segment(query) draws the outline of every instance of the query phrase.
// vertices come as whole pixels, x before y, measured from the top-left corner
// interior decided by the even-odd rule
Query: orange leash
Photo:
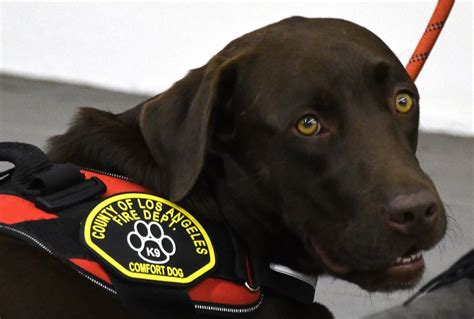
[[[439,36],[455,2],[454,0],[439,0],[424,33],[421,38],[406,67],[407,72],[413,81],[415,81],[422,68]]]

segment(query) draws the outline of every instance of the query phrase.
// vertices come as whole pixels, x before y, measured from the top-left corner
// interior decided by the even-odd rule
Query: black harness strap
[[[53,212],[84,202],[101,194],[106,191],[106,186],[97,178],[86,179],[81,173],[78,167],[70,163],[62,164],[52,164],[41,150],[33,145],[21,143],[7,142],[2,142],[0,145],[0,161],[6,161],[14,164],[15,168],[4,173],[10,175],[11,173],[9,184],[15,191],[35,202],[37,207],[49,212]]]
[[[50,168],[53,165],[49,161],[44,153],[40,149],[35,146],[27,144],[12,142],[2,142],[0,145],[0,160],[12,163],[15,165],[14,173],[11,177],[11,185],[22,194],[32,194],[30,187],[35,174],[42,172]]]

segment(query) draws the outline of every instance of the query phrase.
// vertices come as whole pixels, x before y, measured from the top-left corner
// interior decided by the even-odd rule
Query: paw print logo
[[[176,250],[176,246],[172,238],[164,234],[163,228],[159,223],[155,222],[146,223],[146,222],[140,220],[135,222],[133,231],[128,234],[127,239],[128,245],[145,261],[156,264],[163,264],[168,262],[171,256],[175,254]]]

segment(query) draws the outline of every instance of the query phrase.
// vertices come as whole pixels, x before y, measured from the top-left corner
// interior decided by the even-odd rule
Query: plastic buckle
[[[91,177],[90,179],[86,179],[79,183],[65,189],[46,195],[38,196],[33,199],[37,207],[45,211],[53,212],[84,202],[101,194],[106,191],[106,185],[101,180],[96,177]]]

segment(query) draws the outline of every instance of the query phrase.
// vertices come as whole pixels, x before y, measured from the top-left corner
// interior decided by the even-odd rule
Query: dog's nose
[[[399,195],[392,200],[386,208],[388,222],[391,228],[401,233],[410,235],[430,230],[434,225],[438,216],[438,207],[436,198],[432,192],[426,191],[422,191],[413,194]]]

